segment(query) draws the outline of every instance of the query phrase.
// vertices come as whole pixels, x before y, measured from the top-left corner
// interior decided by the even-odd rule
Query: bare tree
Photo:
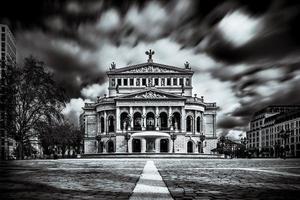
[[[51,73],[46,71],[46,67],[44,63],[32,57],[25,58],[24,66],[20,68],[16,68],[14,75],[15,75],[15,87],[16,91],[15,98],[15,131],[11,135],[17,143],[18,155],[20,159],[24,159],[24,147],[25,141],[30,141],[32,138],[37,137],[37,130],[36,130],[38,123],[51,121],[51,119],[61,120],[63,116],[61,112],[65,105],[67,99],[63,89],[56,84]]]

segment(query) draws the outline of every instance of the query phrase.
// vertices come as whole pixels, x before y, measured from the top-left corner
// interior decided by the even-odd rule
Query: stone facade
[[[154,63],[150,57],[148,62],[117,69],[114,62],[107,74],[109,81],[109,96],[99,97],[97,101],[93,103],[86,103],[83,109],[84,112],[80,120],[85,131],[84,148],[85,154],[98,153],[173,153],[200,153],[211,154],[211,149],[216,148],[216,114],[217,108],[216,103],[209,103],[205,102],[203,97],[192,96],[192,77],[194,72],[190,68],[188,63],[182,68]]]

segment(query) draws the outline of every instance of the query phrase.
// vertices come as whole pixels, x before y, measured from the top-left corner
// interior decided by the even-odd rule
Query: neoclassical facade
[[[84,111],[80,120],[84,127],[85,131],[84,148],[85,154],[104,153],[195,153],[212,154],[211,150],[216,147],[216,114],[217,108],[216,103],[211,103],[205,102],[202,95],[199,99],[196,94],[192,97],[192,78],[194,73],[188,63],[186,62],[183,67],[176,67],[152,62],[152,56],[154,52],[150,50],[145,53],[149,56],[148,62],[140,64],[119,68],[113,62],[107,74],[109,82],[109,94],[99,98],[95,103],[86,103],[83,109]]]

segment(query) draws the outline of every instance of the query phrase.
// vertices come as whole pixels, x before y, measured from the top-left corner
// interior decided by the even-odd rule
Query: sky
[[[77,124],[79,115],[85,102],[93,101],[98,96],[103,96],[107,91],[107,85],[106,72],[113,61],[118,67],[124,67],[131,64],[146,62],[147,58],[145,51],[152,48],[155,52],[153,58],[155,62],[183,67],[187,60],[195,73],[193,79],[194,92],[199,96],[204,96],[205,101],[216,102],[219,107],[217,118],[218,134],[236,138],[248,129],[248,123],[253,113],[269,105],[278,104],[300,104],[300,69],[299,65],[300,35],[299,25],[300,17],[300,5],[295,1],[274,0],[230,1],[204,0],[166,1],[103,1],[89,0],[85,1],[73,0],[21,1],[9,0],[5,6],[0,6],[0,22],[8,25],[12,30],[16,38],[17,46],[17,62],[21,66],[25,56],[32,55],[45,62],[49,70],[53,72],[55,80],[65,88],[70,100],[67,104],[64,113],[69,120]]]

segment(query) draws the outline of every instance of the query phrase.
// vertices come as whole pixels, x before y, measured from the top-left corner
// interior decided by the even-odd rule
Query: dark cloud
[[[53,71],[55,78],[66,90],[71,98],[82,97],[82,90],[88,86],[106,83],[106,77],[105,72],[113,56],[120,57],[126,53],[126,49],[140,49],[159,40],[167,38],[168,40],[178,44],[182,51],[187,50],[198,55],[200,60],[204,54],[218,62],[218,66],[206,68],[201,66],[195,70],[198,75],[202,70],[212,79],[219,81],[223,85],[228,85],[228,91],[232,91],[233,95],[232,99],[236,98],[236,105],[233,110],[229,111],[219,120],[218,125],[226,134],[230,128],[241,129],[246,126],[248,120],[254,112],[270,104],[300,103],[298,96],[299,86],[300,41],[298,24],[300,20],[300,7],[297,1],[272,0],[258,1],[241,0],[215,1],[208,0],[194,1],[115,1],[111,0],[103,1],[94,0],[84,1],[77,0],[31,1],[23,1],[9,0],[5,5],[0,7],[0,23],[8,24],[16,35],[18,48],[18,61],[31,54],[46,62],[49,69]],[[235,44],[220,28],[221,21],[236,12],[240,12],[251,19],[258,19],[259,28],[251,39]],[[128,64],[135,59],[130,57],[122,60]],[[231,37],[238,39],[241,33],[234,33]],[[229,23],[227,29],[235,28],[233,23]],[[112,56],[105,51],[110,51],[116,54]],[[90,90],[99,87],[93,86]],[[16,10],[16,5],[21,9]],[[117,51],[122,53],[117,55]]]

